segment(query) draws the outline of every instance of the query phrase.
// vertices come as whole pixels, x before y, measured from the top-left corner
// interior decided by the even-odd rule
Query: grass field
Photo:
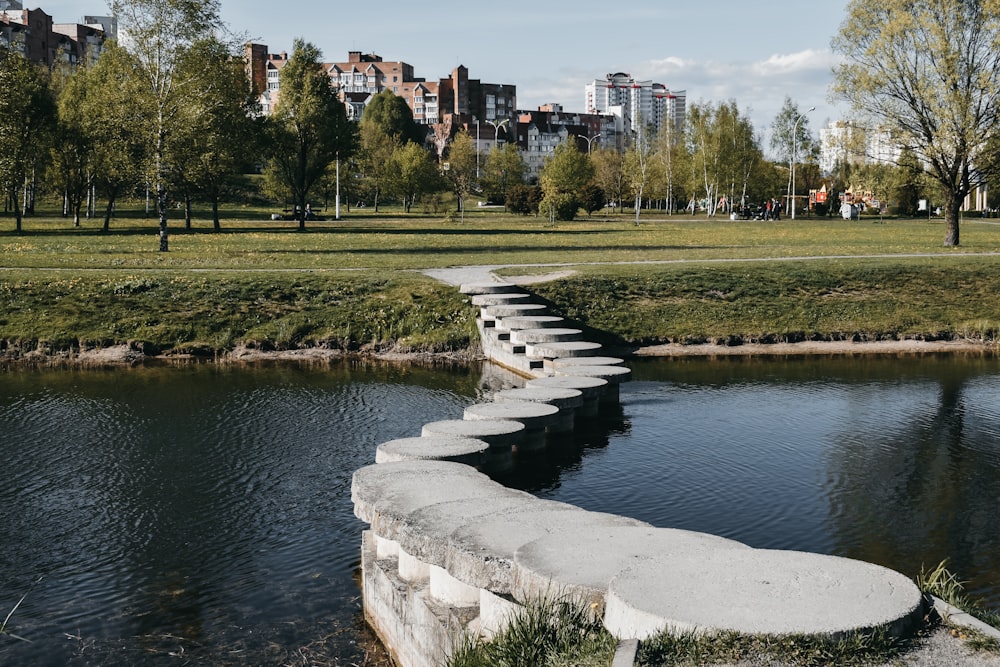
[[[223,213],[223,231],[215,232],[203,212],[186,232],[181,221],[171,221],[170,253],[160,253],[155,221],[125,212],[102,234],[100,220],[85,220],[79,228],[60,216],[25,218],[22,235],[13,233],[13,219],[0,217],[0,339],[10,350],[40,345],[55,350],[130,342],[153,352],[221,353],[243,342],[274,349],[310,346],[439,350],[467,348],[475,340],[474,313],[455,290],[424,277],[417,269],[464,265],[519,265],[508,273],[545,273],[555,266],[575,268],[574,278],[533,287],[557,312],[602,332],[607,340],[623,344],[741,340],[874,339],[909,337],[995,339],[1000,322],[1000,225],[979,218],[964,221],[960,248],[943,248],[944,226],[940,219],[851,221],[809,218],[776,222],[736,222],[645,213],[637,227],[631,214],[552,224],[536,217],[508,216],[497,210],[467,212],[464,223],[442,217],[353,211],[338,221],[309,222],[303,233],[294,222],[270,221],[268,211],[241,209]]]

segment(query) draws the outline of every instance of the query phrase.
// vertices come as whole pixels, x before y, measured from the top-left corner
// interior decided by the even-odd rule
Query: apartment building
[[[623,135],[632,135],[647,127],[655,134],[672,122],[672,130],[678,138],[682,136],[686,111],[686,91],[672,91],[662,84],[651,81],[637,81],[629,73],[608,73],[603,80],[595,80],[585,86],[585,109],[591,114],[612,114],[620,117]]]
[[[819,166],[823,173],[832,173],[838,163],[846,163],[854,165],[869,164],[897,164],[902,152],[902,147],[889,131],[882,129],[865,129],[850,122],[842,121],[831,121],[826,127],[819,130],[820,146]]]
[[[619,141],[620,118],[610,114],[568,113],[559,104],[547,104],[539,107],[537,111],[518,111],[516,139],[526,166],[526,177],[536,179],[558,145],[571,138],[575,139],[580,150],[586,153],[596,148],[595,144],[601,143],[606,147],[617,148]]]
[[[96,63],[106,41],[110,36],[104,26],[98,22],[91,25],[74,23],[54,24],[52,17],[41,9],[24,9],[21,2],[14,0],[0,0],[0,45],[21,55],[30,61],[52,68],[62,66],[72,67]]]

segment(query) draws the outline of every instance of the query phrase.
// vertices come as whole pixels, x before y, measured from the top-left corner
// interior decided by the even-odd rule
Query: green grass
[[[934,339],[967,338],[994,342],[1000,329],[1000,256],[966,257],[941,258],[857,259],[604,267],[580,267],[580,275],[558,282],[533,286],[534,293],[553,304],[553,311],[593,329],[614,334],[608,342],[629,345],[665,343],[700,343],[795,342],[806,340],[891,340],[903,338]]]
[[[601,620],[588,610],[565,600],[543,599],[526,605],[505,630],[489,641],[476,637],[467,637],[453,650],[446,663],[447,667],[519,667],[534,666],[557,667],[604,667],[610,664],[617,646],[617,640],[603,627]]]
[[[457,349],[475,343],[474,312],[453,289],[423,278],[416,269],[479,264],[522,265],[505,273],[549,272],[555,267],[576,269],[574,278],[531,288],[558,312],[595,330],[600,340],[622,346],[667,342],[767,342],[818,339],[968,338],[994,342],[1000,325],[1000,227],[987,221],[966,221],[960,249],[943,249],[944,227],[939,220],[890,220],[883,224],[814,218],[764,223],[646,214],[637,228],[631,215],[588,219],[552,225],[539,218],[506,215],[499,211],[468,211],[465,224],[435,215],[351,211],[340,221],[310,222],[304,233],[292,222],[269,220],[269,209],[227,208],[218,234],[202,210],[189,231],[172,219],[171,251],[159,253],[155,221],[123,208],[108,234],[100,232],[100,220],[85,220],[76,228],[68,218],[39,216],[25,219],[23,234],[13,233],[13,219],[0,217],[0,345],[64,350],[86,345],[133,343],[150,351],[223,352],[243,342],[271,349],[319,345],[349,349],[396,346],[406,349]]]
[[[474,312],[456,290],[414,274],[394,274],[390,276],[332,274],[317,272],[241,273],[164,270],[155,272],[94,271],[85,273],[17,270],[0,273],[0,338],[12,346],[33,349],[40,346],[57,351],[129,342],[149,353],[180,352],[210,355],[242,343],[265,349],[289,349],[318,346],[349,350],[369,347],[440,351],[468,348],[475,335]]]
[[[930,570],[923,568],[917,577],[916,582],[921,591],[927,595],[932,595],[995,628],[1000,629],[1000,614],[985,608],[966,594],[964,583],[948,569],[946,559]],[[966,628],[953,628],[952,633],[967,640],[972,647],[978,650],[1000,653],[1000,643],[997,639]],[[949,619],[943,619],[946,624]]]

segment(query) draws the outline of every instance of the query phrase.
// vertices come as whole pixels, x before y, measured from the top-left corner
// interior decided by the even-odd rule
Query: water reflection
[[[559,486],[541,494],[605,512],[628,507],[627,513],[657,525],[698,530],[737,539],[757,547],[784,548],[836,554],[881,563],[912,576],[946,558],[951,568],[969,583],[968,591],[1000,610],[1000,520],[995,510],[1000,493],[1000,363],[996,358],[922,357],[906,358],[655,360],[634,363],[635,381],[622,388],[623,409],[632,427],[626,435],[613,435],[608,447],[582,468],[564,471]]]

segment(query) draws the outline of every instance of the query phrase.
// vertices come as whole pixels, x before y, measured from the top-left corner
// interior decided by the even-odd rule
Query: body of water
[[[479,370],[345,365],[316,368],[285,366],[238,368],[203,365],[91,371],[19,371],[0,374],[0,620],[26,594],[7,629],[33,643],[0,636],[0,665],[76,665],[177,664],[304,664],[310,655],[335,655],[346,665],[362,662],[370,636],[364,629],[356,580],[363,523],[354,518],[349,485],[353,470],[373,462],[378,443],[415,434],[429,421],[456,417],[486,394]],[[542,454],[525,460],[502,481],[548,498],[670,526],[719,534],[759,547],[807,550],[879,562],[911,576],[943,560],[990,606],[1000,608],[1000,366],[996,359],[932,358],[913,359],[665,360],[634,362],[635,380],[623,386],[621,407]]]

